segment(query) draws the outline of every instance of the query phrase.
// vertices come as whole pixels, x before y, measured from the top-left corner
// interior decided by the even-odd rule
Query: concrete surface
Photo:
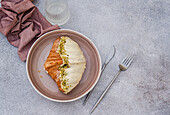
[[[112,44],[116,45],[117,52],[115,57],[107,68],[97,85],[91,97],[86,105],[82,107],[82,104],[84,97],[74,102],[68,103],[58,103],[49,101],[38,94],[33,88],[28,81],[25,69],[25,63],[20,60],[17,54],[17,49],[9,44],[4,36],[0,33],[0,114],[3,115],[78,115],[88,115],[91,108],[104,89],[118,70],[117,66],[124,56],[132,52],[136,54],[134,62],[126,72],[122,72],[107,94],[93,114],[96,115],[170,115],[170,39],[170,0],[106,0],[102,1],[96,0],[97,1],[88,0],[84,1],[76,0],[68,0],[71,13],[71,16],[67,24],[61,26],[61,28],[72,29],[81,32],[90,38],[95,44],[99,50],[103,61],[107,57],[107,53]],[[43,4],[44,0],[35,0],[35,3],[44,15]]]

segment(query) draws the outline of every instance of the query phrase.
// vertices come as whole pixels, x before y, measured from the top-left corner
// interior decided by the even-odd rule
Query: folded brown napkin
[[[2,8],[0,8],[0,32],[6,36],[10,44],[11,44],[16,47],[18,47],[18,54],[21,60],[24,61],[25,61],[29,50],[34,41],[43,34],[47,32],[52,30],[59,29],[59,26],[57,25],[52,26],[43,16],[39,11],[37,7],[29,0],[2,0],[2,3],[1,1]]]

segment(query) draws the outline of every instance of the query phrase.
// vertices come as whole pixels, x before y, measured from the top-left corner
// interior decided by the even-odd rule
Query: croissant
[[[46,71],[57,84],[60,91],[64,92],[66,94],[73,90],[79,83],[82,77],[86,67],[86,60],[78,44],[68,37],[67,36],[64,36],[57,38],[54,42],[49,54],[45,63],[44,64],[44,68]]]

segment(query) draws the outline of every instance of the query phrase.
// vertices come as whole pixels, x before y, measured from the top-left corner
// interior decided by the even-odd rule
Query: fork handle
[[[91,110],[90,112],[91,114],[98,105],[105,95],[111,86],[114,82],[120,73],[121,71],[120,69],[114,77],[106,88],[103,92],[99,98],[96,102],[92,109]]]

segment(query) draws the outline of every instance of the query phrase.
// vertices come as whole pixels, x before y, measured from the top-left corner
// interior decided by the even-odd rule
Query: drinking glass
[[[44,8],[45,10],[45,16],[48,21],[52,24],[54,24],[52,25],[58,24],[59,26],[65,24],[68,20],[70,16],[69,7],[68,9],[68,4],[67,0],[45,0]]]

